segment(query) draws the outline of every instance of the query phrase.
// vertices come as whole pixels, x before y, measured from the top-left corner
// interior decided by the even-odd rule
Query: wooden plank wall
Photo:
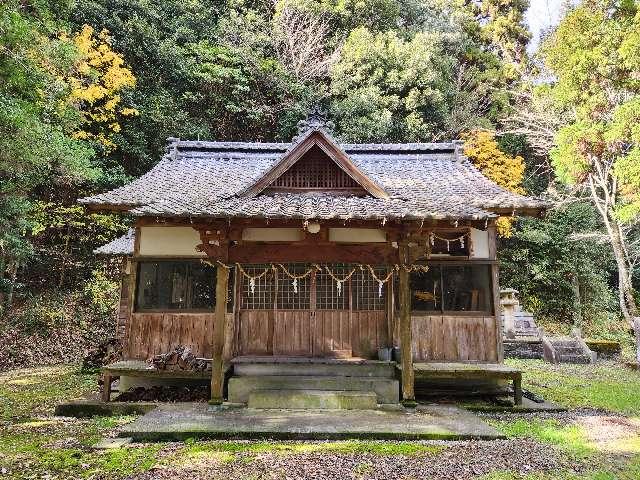
[[[274,310],[241,310],[239,314],[239,323],[236,335],[237,341],[236,350],[239,355],[271,355],[273,350],[273,339],[272,334],[273,330],[274,314]]]
[[[287,356],[308,356],[313,355],[312,328],[311,311],[307,310],[279,310],[275,312],[275,321],[273,325],[273,354]]]
[[[413,337],[412,342],[414,361],[447,361],[480,362],[494,363],[500,361],[497,349],[495,317],[491,316],[478,317],[466,316],[414,316],[412,318]]]
[[[352,311],[351,329],[352,347],[353,355],[357,357],[372,359],[377,359],[377,349],[380,347],[389,346],[388,335],[388,329],[385,311],[356,311]]]
[[[190,347],[196,356],[204,358],[211,358],[211,344],[213,337],[213,329],[214,313],[133,313],[127,325],[124,354],[125,358],[144,360],[154,355],[166,352],[178,345]],[[225,358],[229,358],[230,352],[229,346],[225,345]],[[227,314],[227,325],[231,323],[233,314]]]
[[[387,345],[387,325],[384,311],[343,311],[317,310],[313,316],[310,310],[282,310],[278,311],[268,310],[241,310],[239,316],[239,330],[237,334],[237,355],[277,355],[322,356],[344,355],[349,351],[351,356],[372,359],[377,357],[377,347]]]

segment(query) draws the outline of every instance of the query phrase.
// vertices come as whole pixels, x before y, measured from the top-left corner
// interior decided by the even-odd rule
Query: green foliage
[[[523,219],[516,223],[512,238],[503,240],[499,254],[501,265],[501,286],[514,288],[520,292],[520,298],[525,307],[537,315],[543,323],[553,323],[561,325],[580,325],[587,329],[605,323],[617,310],[617,304],[610,286],[612,263],[608,244],[575,237],[581,233],[591,233],[599,229],[598,217],[593,207],[585,202],[577,202],[551,211],[545,219]]]
[[[331,92],[334,100],[332,108],[341,137],[349,141],[416,141],[433,138],[441,132],[448,109],[447,103],[451,101],[449,91],[451,91],[453,60],[445,54],[442,35],[437,33],[418,33],[409,41],[402,40],[396,32],[373,33],[362,26],[350,33],[342,49],[340,61],[331,69]]]
[[[592,0],[584,2],[570,12],[544,44],[542,57],[556,79],[550,92],[558,104],[575,112],[575,120],[560,129],[556,137],[557,146],[551,153],[554,166],[560,178],[569,183],[585,182],[591,172],[600,176],[601,165],[611,165],[613,175],[620,184],[618,193],[621,197],[613,206],[619,218],[627,222],[634,220],[640,212],[640,130],[638,126],[640,118],[640,83],[637,74],[640,58],[638,54],[640,19],[637,1]]]
[[[120,283],[109,278],[105,274],[102,270],[98,269],[92,271],[92,278],[85,284],[84,291],[91,300],[93,305],[99,313],[105,315],[113,312],[116,310],[119,297]]]

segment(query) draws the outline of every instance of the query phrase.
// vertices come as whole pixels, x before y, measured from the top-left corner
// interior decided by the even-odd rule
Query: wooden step
[[[377,401],[375,392],[331,390],[306,390],[297,389],[293,390],[255,390],[250,393],[248,401],[248,407],[258,409],[336,409],[359,410],[372,410],[377,408]]]
[[[366,362],[368,363],[328,362],[237,362],[233,362],[233,376],[304,376],[331,377],[342,376],[346,377],[395,378],[395,364],[391,362]]]

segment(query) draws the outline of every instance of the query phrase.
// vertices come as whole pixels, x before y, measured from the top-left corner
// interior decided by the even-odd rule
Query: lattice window
[[[251,291],[250,280],[240,273],[239,277],[241,284],[241,291],[240,300],[241,308],[258,310],[273,309],[276,286],[275,275],[273,270],[270,265],[265,265],[256,264],[252,265],[243,265],[243,269],[247,272],[248,275],[255,276],[261,274],[268,267],[267,274],[255,280],[253,292]]]
[[[292,279],[279,269],[278,274],[277,303],[277,309],[284,310],[306,310],[310,308],[311,282],[310,276],[296,280],[297,287],[294,288]],[[310,265],[286,265],[288,271],[293,275],[303,275],[310,267]]]
[[[306,153],[304,157],[297,162],[288,170],[278,178],[269,186],[269,190],[357,190],[365,193],[364,189],[338,166],[318,147],[314,146]]]
[[[338,289],[335,281],[324,268],[316,274],[316,308],[320,310],[349,310],[349,302],[350,288],[349,281],[343,282],[340,293],[338,293]],[[334,264],[329,266],[334,275],[340,279],[344,278],[351,270],[353,267],[346,264]]]
[[[364,270],[358,269],[351,279],[351,284],[353,300],[353,310],[384,310],[386,301],[386,290],[391,284],[390,282],[384,283],[380,292],[378,282],[374,279],[369,270],[365,268]],[[388,272],[386,268],[373,268],[377,277],[383,279],[387,276]]]

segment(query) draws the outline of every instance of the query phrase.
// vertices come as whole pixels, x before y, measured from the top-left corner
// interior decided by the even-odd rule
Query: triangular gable
[[[246,195],[252,197],[257,195],[274,184],[274,182],[289,171],[295,164],[304,159],[306,154],[316,147],[320,149],[327,157],[327,161],[331,161],[367,193],[376,198],[388,198],[388,194],[378,185],[364,174],[353,162],[342,148],[330,137],[321,130],[313,130],[305,135],[286,152],[278,163],[246,190]]]

